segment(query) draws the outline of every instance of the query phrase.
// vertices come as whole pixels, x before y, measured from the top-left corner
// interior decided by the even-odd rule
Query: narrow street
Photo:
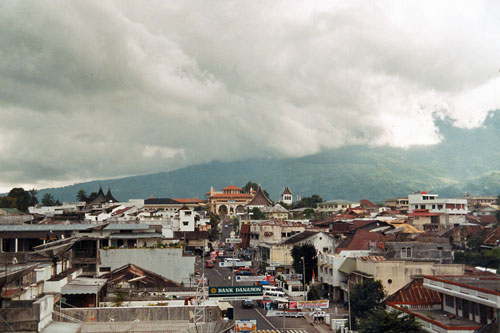
[[[247,309],[243,308],[240,301],[231,301],[234,308],[234,319],[257,319],[257,327],[259,331],[279,332],[294,333],[317,333],[320,332],[306,322],[305,318],[275,317],[266,317],[266,310],[257,306],[252,309]],[[207,278],[209,286],[230,286],[231,282],[232,270],[229,268],[222,268],[218,266],[222,259],[218,259],[214,268],[205,268],[204,271]],[[225,239],[230,237],[232,226],[224,227],[221,223],[221,237],[220,242],[225,242]],[[203,270],[204,260],[197,259],[197,268],[201,273]],[[249,283],[240,283],[235,281],[233,285],[244,285]],[[227,255],[232,255],[232,252],[228,252]]]

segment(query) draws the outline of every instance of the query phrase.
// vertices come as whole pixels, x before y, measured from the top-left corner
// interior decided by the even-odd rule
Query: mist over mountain
[[[420,190],[433,191],[443,197],[462,196],[467,192],[477,195],[498,195],[500,191],[500,111],[491,112],[484,124],[480,128],[466,129],[454,127],[449,120],[436,120],[443,140],[435,145],[412,146],[407,149],[383,147],[349,146],[324,151],[320,153],[299,158],[273,159],[254,159],[225,163],[215,161],[211,163],[195,165],[171,171],[116,179],[86,182],[59,188],[44,189],[39,191],[39,199],[47,192],[62,201],[74,201],[78,190],[83,189],[90,193],[98,190],[100,184],[105,190],[110,187],[116,199],[125,201],[131,198],[166,197],[196,197],[203,198],[212,185],[217,190],[230,184],[242,186],[249,180],[259,183],[269,192],[272,200],[278,200],[280,194],[287,184],[296,195],[307,196],[318,192],[325,200],[336,199],[356,200],[367,199],[378,202],[391,197],[405,196],[412,192]]]

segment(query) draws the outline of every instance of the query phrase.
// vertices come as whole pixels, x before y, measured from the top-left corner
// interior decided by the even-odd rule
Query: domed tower
[[[293,202],[293,194],[290,190],[288,186],[286,186],[282,194],[281,195],[281,202],[286,203],[284,204],[291,205]]]

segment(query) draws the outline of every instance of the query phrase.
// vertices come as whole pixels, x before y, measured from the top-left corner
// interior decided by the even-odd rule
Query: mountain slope
[[[498,195],[500,191],[500,111],[491,113],[484,126],[476,129],[461,129],[453,127],[448,121],[439,121],[438,125],[444,138],[440,144],[429,146],[416,146],[406,149],[382,147],[374,148],[355,146],[339,148],[300,158],[276,159],[257,159],[226,163],[216,162],[188,167],[172,171],[110,180],[88,182],[60,188],[39,190],[39,198],[48,192],[63,201],[74,201],[78,190],[83,189],[90,193],[97,190],[100,183],[105,190],[110,186],[113,193],[118,199],[157,197],[193,197],[204,198],[204,194],[212,187],[219,189],[231,183],[242,187],[249,180],[259,183],[270,193],[272,199],[277,200],[284,187],[288,185],[295,194],[306,196],[317,193],[325,199],[338,199],[357,200],[365,198],[375,201],[382,201],[389,197],[404,196],[414,191],[431,189],[442,196],[459,196],[468,191],[472,194]]]

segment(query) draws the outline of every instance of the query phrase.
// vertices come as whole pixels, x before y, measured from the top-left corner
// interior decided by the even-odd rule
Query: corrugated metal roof
[[[23,232],[56,231],[73,231],[86,230],[94,228],[99,226],[103,224],[22,224],[18,225],[0,225],[0,232]]]
[[[347,258],[342,264],[339,268],[338,270],[346,274],[351,274],[356,268],[356,259],[352,258]]]
[[[162,238],[163,236],[162,234],[156,233],[133,233],[129,234],[114,234],[110,235],[109,239],[128,239],[147,238]]]
[[[79,277],[62,287],[61,292],[62,295],[75,294],[97,294],[102,288],[106,284],[107,279],[103,279],[85,278]]]
[[[113,223],[115,224],[110,224],[103,229],[108,231],[112,230],[147,230],[151,227],[147,224],[143,224],[117,223]]]

